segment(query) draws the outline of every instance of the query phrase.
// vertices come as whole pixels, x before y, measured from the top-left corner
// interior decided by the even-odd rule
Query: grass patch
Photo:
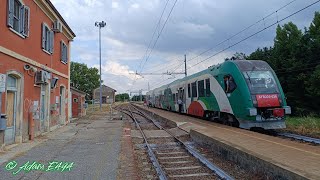
[[[286,122],[286,126],[287,126],[286,130],[291,132],[299,134],[313,137],[320,138],[320,118],[316,117],[287,117]]]

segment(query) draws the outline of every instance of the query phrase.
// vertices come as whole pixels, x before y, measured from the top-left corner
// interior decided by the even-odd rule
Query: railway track
[[[296,134],[292,133],[283,132],[279,132],[274,130],[264,130],[258,129],[260,130],[254,130],[255,132],[262,133],[268,135],[276,136],[280,137],[289,138],[299,141],[302,141],[308,143],[312,143],[318,145],[320,145],[320,139]],[[176,112],[171,112],[174,113]],[[216,123],[218,122],[213,122]]]
[[[151,118],[143,112],[130,105],[127,109],[118,107],[117,109],[121,111],[130,117],[134,122],[136,127],[140,132],[144,142],[144,146],[146,150],[159,179],[228,179],[235,179],[229,175],[221,169],[214,164],[209,161],[204,155],[200,153],[193,147],[191,143],[184,141],[180,138],[176,137],[174,133],[171,131],[162,127],[158,122]],[[148,138],[144,130],[149,128],[154,129],[159,129],[164,131],[169,135],[165,138]],[[150,121],[153,125],[153,127],[150,127]]]
[[[291,138],[296,140],[305,141],[303,142],[313,143],[319,145],[320,143],[320,139],[309,137],[296,134],[290,133],[282,133],[278,132],[277,134],[278,136],[282,136],[287,138]]]

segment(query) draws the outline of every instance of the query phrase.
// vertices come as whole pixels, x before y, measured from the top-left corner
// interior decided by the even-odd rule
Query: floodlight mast
[[[106,22],[102,21],[100,22],[95,22],[95,26],[98,27],[99,27],[99,48],[100,64],[100,113],[102,110],[102,85],[101,80],[102,82],[101,77],[101,28],[105,27],[106,26]]]

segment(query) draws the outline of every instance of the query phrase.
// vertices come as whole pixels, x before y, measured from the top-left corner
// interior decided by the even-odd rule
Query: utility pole
[[[95,26],[98,27],[99,27],[99,48],[100,64],[100,113],[102,110],[102,91],[101,76],[101,28],[102,28],[106,26],[106,22],[102,21],[103,22],[95,22]]]
[[[185,56],[185,61],[184,59],[185,65],[185,78],[187,75],[187,65],[186,60],[187,62],[186,57],[186,53]]]

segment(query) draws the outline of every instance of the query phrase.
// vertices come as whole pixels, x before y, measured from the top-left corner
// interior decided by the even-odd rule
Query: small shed
[[[117,92],[116,90],[112,88],[105,85],[102,85],[102,104],[107,104],[114,103],[115,101],[115,92]],[[93,94],[93,98],[96,102],[100,102],[100,87],[99,87],[95,89],[94,88]]]
[[[73,87],[71,87],[71,91],[72,97],[71,102],[72,100],[72,118],[74,118],[81,117],[86,115],[85,101],[85,97],[86,93],[77,89]]]

